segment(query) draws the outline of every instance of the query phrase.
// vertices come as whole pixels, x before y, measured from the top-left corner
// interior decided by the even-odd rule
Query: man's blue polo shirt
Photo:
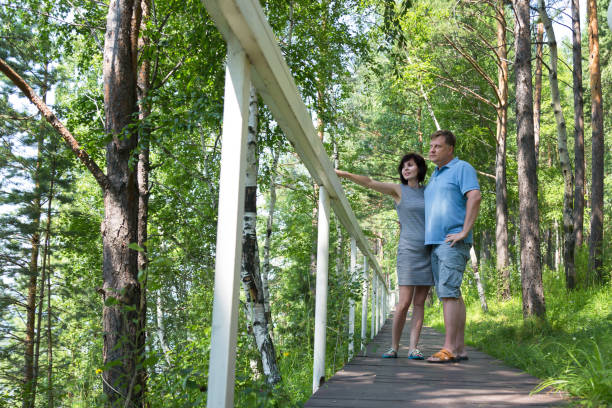
[[[476,172],[470,164],[455,157],[448,163],[440,168],[435,169],[425,189],[425,245],[444,243],[446,235],[460,232],[463,228],[466,212],[466,193],[472,190],[480,190]],[[463,241],[469,244],[473,242],[472,231]]]

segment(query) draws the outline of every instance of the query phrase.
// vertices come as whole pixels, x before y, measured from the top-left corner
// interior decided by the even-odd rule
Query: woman
[[[399,290],[399,300],[393,322],[392,333],[392,344],[390,349],[381,356],[385,358],[397,358],[398,354],[400,337],[406,320],[406,316],[411,303],[413,304],[409,353],[409,358],[422,360],[423,356],[417,347],[424,316],[424,304],[430,287],[434,284],[432,275],[429,249],[424,244],[424,233],[425,229],[424,214],[424,188],[423,183],[427,169],[425,161],[419,154],[409,153],[402,158],[398,167],[398,171],[401,183],[386,183],[373,180],[367,176],[353,174],[342,170],[336,170],[337,177],[346,178],[360,185],[390,196],[394,199],[400,223],[400,236],[397,255],[397,271]]]

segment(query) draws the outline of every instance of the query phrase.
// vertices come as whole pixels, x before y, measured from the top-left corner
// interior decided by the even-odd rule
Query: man
[[[445,342],[442,349],[427,359],[430,363],[445,363],[468,359],[464,346],[464,335],[466,316],[466,308],[460,292],[461,283],[473,240],[471,231],[478,214],[481,198],[480,189],[475,170],[470,164],[454,157],[455,136],[449,130],[439,130],[431,135],[429,158],[437,167],[431,177],[425,191],[425,245],[431,245],[432,270],[438,297],[442,300],[445,330]]]

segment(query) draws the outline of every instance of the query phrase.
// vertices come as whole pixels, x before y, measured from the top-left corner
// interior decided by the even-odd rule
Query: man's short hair
[[[438,130],[431,135],[430,139],[434,139],[440,137],[444,137],[445,139],[445,143],[450,146],[455,147],[456,139],[455,135],[449,130]]]

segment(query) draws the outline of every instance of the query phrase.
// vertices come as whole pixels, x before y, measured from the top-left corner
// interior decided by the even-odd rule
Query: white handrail
[[[244,155],[248,109],[248,95],[251,80],[313,178],[320,187],[319,225],[317,261],[313,379],[313,393],[317,390],[325,376],[326,319],[327,311],[327,283],[329,244],[329,208],[331,204],[338,219],[352,238],[353,245],[358,247],[373,269],[372,280],[372,337],[378,332],[386,314],[386,296],[389,292],[380,266],[373,254],[343,191],[322,143],[317,136],[308,111],[302,100],[270,26],[257,0],[202,0],[228,45],[219,202],[219,212],[216,262],[207,407],[233,407],[235,372],[235,351],[237,334],[239,269],[242,248],[241,233],[244,193]]]

